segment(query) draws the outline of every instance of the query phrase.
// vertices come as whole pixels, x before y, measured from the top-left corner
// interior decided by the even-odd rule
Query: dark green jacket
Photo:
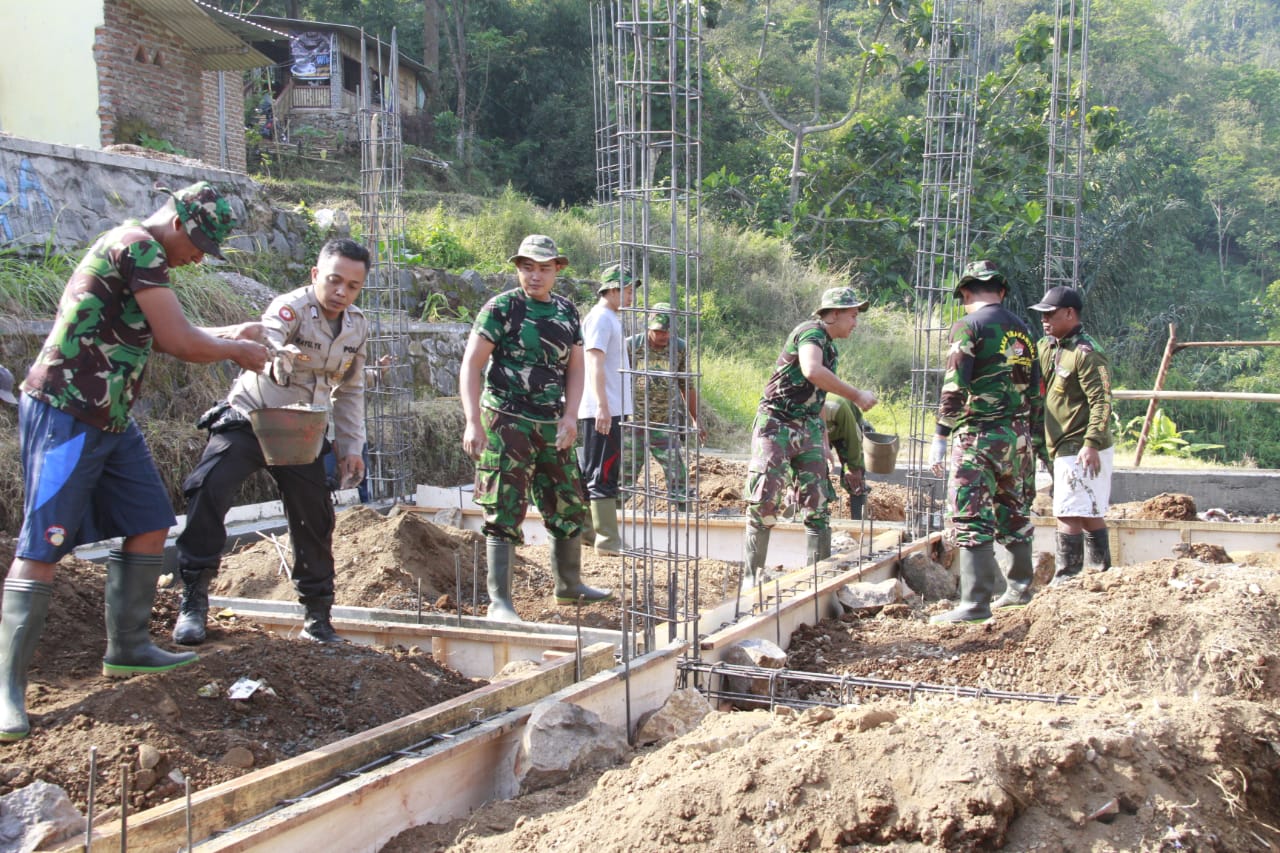
[[[1051,457],[1075,455],[1085,445],[1101,450],[1111,447],[1114,442],[1110,432],[1112,410],[1112,393],[1109,363],[1104,350],[1078,325],[1075,330],[1061,340],[1046,336],[1038,343],[1038,352],[1045,385],[1045,433]]]

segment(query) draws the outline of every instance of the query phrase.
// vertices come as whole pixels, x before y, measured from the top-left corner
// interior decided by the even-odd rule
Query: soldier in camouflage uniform
[[[746,479],[747,519],[743,586],[751,587],[758,583],[765,562],[770,532],[776,523],[782,494],[794,478],[797,500],[797,517],[806,527],[809,562],[825,559],[830,555],[829,497],[828,466],[824,450],[825,428],[820,414],[828,392],[841,395],[865,411],[878,403],[875,394],[857,389],[838,378],[835,372],[838,354],[833,340],[847,338],[856,326],[858,314],[870,305],[848,286],[826,290],[813,318],[793,328],[778,358],[774,372],[767,384],[753,424],[752,453]]]
[[[625,451],[630,462],[630,470],[638,472],[644,464],[646,447],[663,471],[670,497],[681,511],[685,511],[689,499],[688,476],[680,435],[686,422],[705,441],[705,431],[697,423],[698,399],[696,387],[688,383],[687,350],[684,340],[671,334],[671,305],[661,301],[652,307],[646,332],[629,337],[626,344],[632,368],[637,372],[648,371],[671,373],[673,377],[637,377],[635,381],[635,404],[637,417],[645,423],[624,435]],[[671,390],[674,385],[682,399],[678,407],[672,399]]]
[[[24,698],[27,670],[46,621],[57,561],[79,544],[123,536],[122,546],[109,554],[104,600],[108,643],[102,671],[110,678],[166,670],[195,661],[194,653],[171,654],[150,643],[149,625],[166,535],[175,520],[165,488],[132,413],[150,352],[156,350],[189,362],[205,363],[230,359],[246,370],[261,371],[269,358],[259,323],[216,329],[191,327],[170,285],[169,270],[215,254],[235,224],[229,202],[205,181],[171,192],[170,201],[143,221],[131,220],[99,237],[73,272],[62,295],[52,329],[22,385],[19,425],[25,489],[24,522],[5,584],[0,629],[0,740],[18,740],[30,733]]]
[[[557,273],[569,263],[549,236],[529,235],[509,260],[516,265],[519,287],[494,296],[480,310],[468,340],[461,367],[460,388],[465,418],[463,449],[476,463],[475,501],[484,511],[488,569],[489,619],[520,622],[511,600],[511,564],[515,546],[523,541],[521,528],[531,496],[551,537],[551,565],[556,581],[556,602],[601,601],[612,597],[611,591],[594,589],[581,582],[581,534],[585,513],[579,472],[573,450],[577,429],[576,418],[584,384],[583,338],[578,313],[570,300],[552,292]]]
[[[1013,556],[1006,593],[995,603],[996,607],[1024,604],[1031,596],[1033,527],[1030,519],[1036,458],[1045,458],[1040,372],[1030,331],[1021,320],[1001,305],[1009,286],[991,261],[978,261],[967,265],[955,291],[967,314],[953,326],[930,462],[935,474],[941,474],[951,437],[951,477],[948,490],[948,508],[959,548],[960,606],[933,618],[933,622],[983,621],[991,617],[991,598],[998,569],[992,542],[999,540]]]
[[[1105,515],[1109,507],[1114,450],[1110,428],[1112,398],[1109,362],[1100,345],[1082,329],[1081,316],[1083,301],[1078,290],[1062,286],[1051,288],[1040,302],[1029,307],[1040,314],[1045,337],[1038,344],[1039,360],[1046,387],[1045,424],[1048,449],[1053,459],[1053,511],[1057,521],[1057,557],[1054,584],[1079,575],[1083,567],[1086,547],[1090,566],[1103,570],[1110,569],[1110,550]]]

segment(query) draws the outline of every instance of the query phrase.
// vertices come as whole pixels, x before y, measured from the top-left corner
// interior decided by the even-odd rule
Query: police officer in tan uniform
[[[321,456],[305,465],[268,466],[247,415],[254,410],[304,404],[332,407],[339,481],[356,484],[363,477],[365,361],[369,322],[354,302],[371,266],[369,250],[353,240],[341,239],[325,243],[311,272],[311,284],[275,298],[262,318],[266,335],[276,354],[266,376],[243,371],[233,386],[226,402],[212,409],[200,423],[212,434],[199,464],[184,483],[188,523],[177,539],[179,570],[185,587],[180,614],[174,629],[174,642],[197,646],[205,640],[209,583],[217,572],[226,540],[225,517],[242,482],[254,472],[266,468],[280,489],[293,549],[291,578],[306,612],[302,637],[322,642],[341,642],[329,619],[335,594],[332,537],[335,519]]]

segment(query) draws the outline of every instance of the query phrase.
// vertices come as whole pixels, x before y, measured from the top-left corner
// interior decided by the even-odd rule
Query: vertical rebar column
[[[362,69],[362,107],[358,115],[361,150],[361,206],[363,241],[372,254],[372,264],[359,303],[370,323],[365,382],[369,496],[374,500],[403,500],[413,485],[411,443],[412,434],[411,401],[412,374],[406,347],[408,327],[404,282],[399,265],[403,252],[405,219],[400,196],[403,182],[401,125],[398,110],[398,86],[396,37],[393,30],[389,67],[390,83],[379,73],[379,98],[371,98],[369,68]],[[377,39],[374,50],[380,67],[384,45]],[[366,53],[362,39],[362,57]]]
[[[676,637],[690,639],[692,654],[697,655],[698,567],[704,536],[693,475],[701,459],[696,422],[686,412],[682,388],[698,392],[700,372],[700,232],[702,41],[698,3],[601,0],[597,17],[612,26],[607,38],[599,41],[608,57],[596,66],[613,77],[600,88],[614,92],[598,119],[605,169],[601,171],[602,216],[609,222],[616,202],[616,225],[601,228],[601,234],[615,233],[615,245],[603,247],[603,254],[629,264],[639,279],[634,308],[623,312],[628,332],[644,336],[653,305],[669,304],[670,340],[665,353],[650,356],[647,336],[643,345],[647,368],[629,371],[625,379],[638,387],[665,388],[669,405],[659,412],[648,394],[638,395],[636,416],[623,426],[625,446],[637,449],[623,460],[623,493],[627,500],[622,519],[626,592],[623,603],[626,628],[648,648]],[[645,446],[679,444],[690,474],[686,482],[669,482]],[[683,367],[677,353],[686,354]]]
[[[1057,0],[1052,51],[1052,83],[1050,107],[1047,120],[1049,142],[1046,195],[1044,275],[1045,290],[1058,285],[1074,288],[1081,287],[1081,233],[1083,198],[1083,166],[1085,150],[1089,0]]]
[[[920,217],[914,288],[915,340],[912,369],[911,424],[908,446],[908,495],[906,511],[908,532],[918,537],[943,527],[941,505],[945,502],[946,472],[936,476],[927,467],[929,446],[933,435],[951,321],[957,315],[951,294],[968,251],[969,212],[976,119],[979,3],[974,0],[937,0],[933,13]]]
[[[615,86],[618,76],[616,67],[617,55],[613,48],[615,5],[609,2],[599,2],[592,5],[590,11],[594,75],[593,80],[593,96],[595,128],[597,228],[602,261],[606,266],[620,261],[619,191],[621,184],[620,152],[617,131],[617,114]]]

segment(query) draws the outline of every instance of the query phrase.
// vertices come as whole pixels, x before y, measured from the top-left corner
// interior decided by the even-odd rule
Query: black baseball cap
[[[1077,289],[1064,286],[1055,286],[1045,293],[1040,302],[1029,306],[1030,310],[1046,313],[1063,308],[1073,308],[1080,312],[1083,308],[1083,302],[1080,293]]]

